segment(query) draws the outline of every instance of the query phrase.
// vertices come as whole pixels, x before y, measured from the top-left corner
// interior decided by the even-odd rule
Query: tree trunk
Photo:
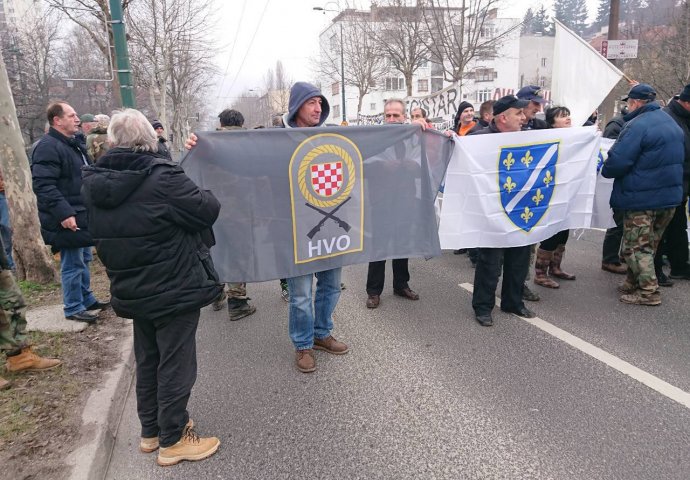
[[[48,249],[42,239],[38,218],[36,198],[33,191],[29,164],[19,126],[4,61],[0,51],[0,169],[3,175],[13,231],[13,239],[15,254],[14,259],[17,266],[17,274],[19,278],[26,279],[41,284],[46,284],[57,280],[57,273]]]
[[[412,95],[413,72],[405,72],[404,76],[405,78],[407,92],[407,97],[411,97]]]

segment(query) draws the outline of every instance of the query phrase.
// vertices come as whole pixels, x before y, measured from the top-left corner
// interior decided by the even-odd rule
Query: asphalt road
[[[258,313],[238,322],[228,322],[225,311],[203,310],[198,336],[199,376],[188,408],[200,434],[219,436],[223,445],[217,454],[206,461],[163,468],[155,465],[155,455],[138,453],[139,424],[131,391],[107,479],[290,479],[294,478],[393,479],[690,479],[690,399],[690,367],[690,282],[677,281],[675,287],[663,289],[660,308],[622,305],[614,288],[623,277],[600,271],[601,232],[588,231],[579,239],[571,238],[563,267],[578,276],[576,282],[562,282],[559,291],[535,286],[543,301],[529,305],[545,321],[589,344],[581,348],[588,351],[598,348],[616,357],[607,364],[518,317],[494,311],[495,327],[480,327],[473,319],[470,293],[459,284],[472,284],[474,272],[467,257],[446,252],[440,259],[410,261],[411,285],[422,297],[418,303],[393,296],[390,274],[379,310],[366,310],[364,288],[367,266],[347,267],[343,274],[346,286],[336,311],[334,336],[350,344],[350,354],[336,357],[317,351],[317,373],[301,374],[293,367],[294,353],[287,334],[287,306],[279,297],[278,281],[248,286]],[[624,361],[642,370],[633,378],[619,370]],[[656,390],[640,382],[646,372],[654,382],[670,383]]]

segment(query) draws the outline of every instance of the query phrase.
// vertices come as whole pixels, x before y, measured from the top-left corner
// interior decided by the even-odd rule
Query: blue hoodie
[[[298,128],[295,122],[295,118],[299,110],[304,103],[311,98],[316,97],[320,97],[322,101],[321,108],[322,108],[320,120],[317,126],[321,126],[325,122],[329,115],[330,109],[328,101],[314,85],[306,82],[297,82],[291,87],[288,110],[283,119],[285,127]]]

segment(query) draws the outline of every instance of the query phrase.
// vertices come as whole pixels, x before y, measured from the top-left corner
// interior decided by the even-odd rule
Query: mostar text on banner
[[[529,245],[546,239],[563,230],[574,228],[590,228],[591,224],[601,138],[594,126],[562,129],[536,130],[455,138],[456,147],[448,169],[443,199],[439,232],[442,248],[447,249],[478,247],[499,248]]]
[[[210,251],[222,282],[253,282],[292,277],[348,265],[393,258],[430,257],[440,254],[434,203],[454,146],[453,141],[439,132],[423,131],[417,125],[383,125],[379,126],[278,129],[198,133],[198,143],[183,160],[182,165],[188,176],[202,188],[212,191],[221,203],[220,216],[214,226],[216,244]]]

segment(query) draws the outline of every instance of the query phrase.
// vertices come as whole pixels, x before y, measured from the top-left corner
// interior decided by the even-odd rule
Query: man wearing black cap
[[[686,209],[690,184],[690,84],[688,84],[677,98],[672,99],[663,110],[672,117],[684,133],[684,146],[685,150],[683,168],[683,195],[681,204],[676,210],[673,217],[666,230],[662,239],[664,253],[668,256],[671,268],[670,277],[676,279],[690,280],[690,270],[688,244]],[[657,255],[657,271],[661,266],[661,247]]]
[[[547,129],[549,127],[546,121],[536,118],[536,114],[542,111],[542,107],[546,100],[541,95],[541,87],[533,85],[528,85],[519,90],[516,95],[518,99],[524,100],[528,101],[528,105],[523,110],[526,118],[526,122],[523,126],[523,130]]]
[[[603,177],[615,179],[610,201],[611,208],[624,210],[623,233],[623,256],[628,266],[626,281],[618,287],[621,302],[638,305],[661,305],[661,300],[654,265],[654,257],[661,238],[683,196],[683,179],[684,141],[683,132],[668,114],[662,111],[655,100],[656,92],[649,84],[637,84],[628,93],[629,113],[625,117],[626,124],[616,142],[611,148],[601,171]]]
[[[163,125],[159,120],[153,120],[151,123],[158,137],[158,153],[172,160],[171,154],[166,144],[167,141]]]
[[[535,318],[535,313],[526,308],[523,301],[523,287],[530,263],[530,246],[503,248],[480,248],[475,273],[473,298],[472,303],[476,320],[483,326],[493,326],[492,311],[495,305],[495,294],[502,263],[503,271],[503,282],[501,296],[501,310],[527,318]],[[513,96],[505,96],[495,102],[493,109],[494,117],[489,126],[469,135],[489,134],[520,131],[525,121],[525,116],[523,110],[529,103],[525,100],[521,100]]]

